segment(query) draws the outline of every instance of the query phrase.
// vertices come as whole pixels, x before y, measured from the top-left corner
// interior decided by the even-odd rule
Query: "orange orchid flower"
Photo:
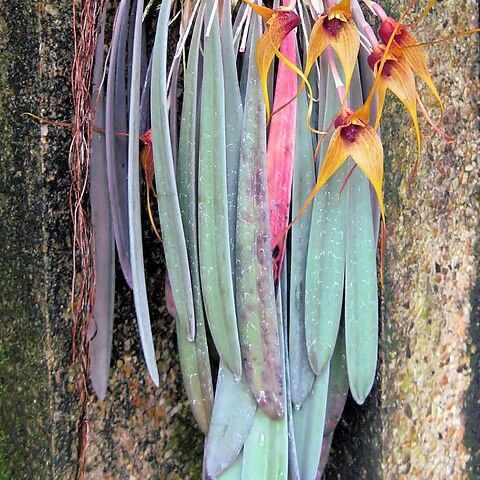
[[[398,49],[393,48],[386,52],[386,47],[380,44],[375,46],[373,51],[368,58],[368,63],[374,72],[377,79],[376,85],[378,97],[378,108],[377,117],[375,123],[375,129],[377,129],[379,124],[385,101],[387,88],[399,99],[408,111],[412,119],[415,131],[417,142],[417,159],[414,168],[410,177],[412,179],[418,166],[421,152],[421,138],[417,114],[417,94],[414,75],[405,55]],[[379,73],[382,58],[384,58],[384,63]]]
[[[433,82],[428,69],[426,58],[421,47],[415,37],[410,32],[407,25],[399,23],[390,17],[386,17],[382,22],[379,31],[379,36],[386,45],[393,35],[393,46],[400,48],[406,60],[410,67],[425,83],[435,97],[441,109],[443,117],[444,108],[439,94]]]
[[[314,188],[309,195],[302,208],[294,220],[292,224],[303,214],[313,200],[315,196],[326,183],[346,161],[350,157],[363,172],[371,183],[377,196],[383,221],[385,225],[385,212],[383,198],[383,147],[379,136],[374,127],[368,124],[373,95],[371,95],[362,107],[355,112],[349,108],[344,108],[336,118],[334,124],[335,128],[326,151],[324,159]]]
[[[345,76],[346,91],[348,91],[360,47],[360,39],[358,31],[351,14],[350,0],[342,0],[341,2],[328,8],[326,12],[319,17],[313,27],[310,38],[304,75],[308,77],[311,70],[317,59],[329,45],[332,47],[341,63]]]
[[[383,285],[383,262],[386,245],[386,232],[385,209],[383,199],[383,168],[384,156],[382,143],[376,129],[368,123],[370,115],[371,106],[374,96],[372,92],[361,108],[356,111],[344,106],[334,122],[335,128],[326,151],[324,159],[315,185],[301,209],[289,226],[290,228],[306,210],[318,192],[350,157],[367,177],[374,189],[378,200],[382,221],[382,226],[380,242],[380,285]]]
[[[293,7],[280,7],[272,9],[259,5],[253,3],[248,0],[242,0],[246,3],[263,19],[266,25],[266,30],[260,38],[257,44],[256,53],[256,59],[262,86],[266,109],[267,123],[270,118],[270,107],[268,89],[268,73],[273,61],[276,56],[283,61],[298,74],[302,77],[302,72],[294,65],[283,57],[279,51],[282,42],[290,32],[300,24],[301,20],[300,16],[293,11]]]

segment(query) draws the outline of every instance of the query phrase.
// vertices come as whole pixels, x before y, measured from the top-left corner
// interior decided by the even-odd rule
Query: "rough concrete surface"
[[[480,145],[479,119],[478,36],[469,36],[437,46],[427,47],[431,72],[446,109],[442,128],[457,140],[450,145],[422,120],[423,146],[421,166],[412,186],[408,187],[406,180],[414,162],[415,146],[409,123],[391,124],[387,136],[390,145],[396,145],[389,153],[386,168],[386,177],[388,228],[385,295],[383,317],[381,385],[382,449],[382,478],[454,479],[479,478],[479,437],[478,328],[478,274],[479,149]],[[474,2],[456,2],[448,0],[439,3],[424,21],[413,29],[419,41],[439,39],[450,33],[476,28],[478,21],[478,11]],[[439,119],[439,107],[424,85],[419,93],[432,117]]]
[[[70,353],[68,307],[70,245],[69,237],[67,156],[70,137],[69,132],[42,127],[23,116],[23,112],[34,112],[49,118],[69,118],[69,66],[71,55],[71,31],[68,23],[57,21],[43,8],[46,4],[22,0],[15,2],[0,2],[0,228],[0,298],[0,468],[5,478],[39,478],[52,477],[54,471],[67,475],[74,461],[72,454],[72,423],[75,417],[74,397],[67,392],[69,359]],[[61,8],[60,1],[54,10]]]
[[[420,121],[423,138],[422,158],[419,171],[412,185],[408,187],[408,178],[415,161],[416,147],[412,125],[403,107],[395,100],[385,110],[382,132],[385,148],[385,187],[387,222],[387,244],[380,344],[380,368],[372,398],[362,407],[349,403],[334,438],[330,465],[325,473],[328,479],[476,479],[480,478],[480,381],[479,377],[480,295],[478,263],[479,245],[479,228],[478,223],[480,162],[478,34],[426,48],[429,58],[428,65],[445,107],[443,129],[457,140],[451,145],[433,131],[424,119]],[[478,8],[475,2],[446,0],[438,3],[425,19],[411,30],[418,40],[423,42],[442,38],[451,33],[478,27]],[[420,95],[429,113],[437,120],[440,116],[438,104],[423,83],[417,80]],[[390,1],[389,10],[397,15],[403,6]]]
[[[71,319],[69,310],[71,278],[71,224],[69,214],[69,188],[68,155],[71,138],[69,130],[41,124],[22,116],[22,112],[31,112],[51,120],[69,121],[71,117],[70,71],[73,53],[72,22],[72,3],[68,0],[53,2],[22,0],[11,2],[0,0],[0,243],[2,250],[0,257],[0,479],[73,479],[76,466],[76,440],[77,401],[71,366]],[[98,402],[92,395],[88,404],[89,442],[87,453],[87,478],[110,479],[150,478],[180,479],[199,478],[203,440],[193,421],[182,386],[177,356],[173,322],[163,306],[163,268],[160,244],[154,240],[145,221],[149,296],[152,306],[152,320],[162,386],[155,390],[147,378],[140,349],[131,296],[124,284],[118,271],[116,317],[110,388],[106,402]]]

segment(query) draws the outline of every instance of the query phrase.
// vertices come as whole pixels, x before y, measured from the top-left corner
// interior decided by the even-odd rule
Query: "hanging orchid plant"
[[[184,383],[195,419],[205,436],[204,478],[227,479],[320,478],[349,389],[356,402],[362,405],[374,384],[378,344],[378,286],[381,281],[387,217],[383,199],[384,154],[379,129],[387,89],[394,93],[411,115],[419,157],[412,164],[412,179],[422,150],[417,105],[435,130],[451,140],[429,116],[417,93],[415,75],[423,81],[444,112],[439,95],[431,79],[423,51],[404,20],[411,7],[396,22],[377,3],[364,0],[365,6],[379,18],[378,34],[367,22],[357,0],[289,2],[267,6],[248,0],[232,5],[222,0],[184,0],[182,5],[161,1],[152,52],[147,49],[145,18],[157,14],[141,0],[121,0],[116,11],[104,83],[104,34],[98,37],[93,91],[96,107],[90,190],[95,237],[96,289],[90,335],[90,380],[99,399],[107,393],[113,325],[115,249],[126,281],[133,290],[139,333],[147,368],[156,386],[159,381],[150,321],[143,256],[140,204],[147,202],[150,221],[167,259],[166,303],[176,323],[179,354]],[[218,378],[212,379],[208,336],[219,357]],[[180,24],[175,53],[168,49],[177,12]],[[141,165],[148,195],[142,195]],[[381,245],[378,271],[376,250]]]

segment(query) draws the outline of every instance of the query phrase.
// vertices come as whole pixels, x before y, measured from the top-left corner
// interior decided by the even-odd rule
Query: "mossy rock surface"
[[[0,0],[0,243],[2,247],[0,264],[0,479],[74,479],[77,463],[76,423],[79,411],[71,362],[72,322],[69,309],[71,281],[71,225],[69,209],[69,184],[68,155],[71,138],[70,130],[44,125],[22,115],[31,112],[50,120],[70,121],[72,117],[70,72],[73,56],[72,5],[71,1],[41,2],[22,0],[11,2]],[[105,402],[99,402],[91,395],[88,405],[89,439],[87,453],[87,478],[200,478],[203,441],[189,410],[180,375],[173,321],[164,308],[164,269],[161,245],[155,240],[146,220],[145,229],[149,296],[152,304],[152,321],[161,377],[161,387],[155,390],[146,373],[139,342],[131,295],[118,272],[113,358],[108,396]]]

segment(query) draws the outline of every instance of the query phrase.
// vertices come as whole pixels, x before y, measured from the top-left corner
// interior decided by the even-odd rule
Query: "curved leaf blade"
[[[256,62],[251,62],[246,98],[238,185],[236,241],[236,294],[238,321],[244,366],[250,387],[260,407],[273,418],[281,418],[284,414],[284,400],[282,366],[275,300],[275,293],[270,251],[269,218],[267,197],[266,160],[265,107],[262,94],[259,90],[259,75]],[[255,33],[258,39],[259,30],[258,18],[254,22]]]
[[[301,480],[315,480],[322,450],[322,445],[324,430],[325,416],[327,403],[330,368],[328,363],[321,375],[316,377],[312,391],[303,404],[301,408],[293,411],[293,417],[300,474]]]
[[[260,407],[256,412],[253,424],[245,443],[244,448],[242,470],[242,480],[267,480],[287,478],[288,470],[288,432],[286,415],[280,419],[273,419],[268,416]]]
[[[374,224],[376,212],[372,212],[371,185],[360,169],[356,168],[347,184],[347,200],[346,243],[348,247],[346,253],[345,290],[345,330],[348,376],[353,398],[361,405],[372,388],[375,376],[377,361],[378,339],[378,303],[376,253],[377,245]],[[363,102],[359,71],[357,65],[352,81],[350,96],[350,102],[354,108],[359,107]]]
[[[291,394],[293,404],[298,407],[302,405],[312,388],[315,376],[309,362],[305,334],[305,282],[307,255],[312,209],[311,205],[291,228],[291,244],[289,289],[289,354]],[[313,154],[311,135],[305,125],[305,120],[307,113],[307,102],[306,93],[302,92],[298,99],[297,124],[297,137],[295,151],[295,163],[293,179],[292,204],[292,217],[296,216],[304,204],[315,183],[314,175]]]
[[[143,0],[138,0],[135,18],[135,25],[132,60],[132,76],[130,90],[130,105],[128,151],[128,206],[130,249],[130,254],[132,273],[132,280],[134,299],[139,331],[146,364],[152,379],[157,387],[159,384],[159,376],[156,361],[150,322],[144,266],[140,204],[141,205],[139,168],[140,170],[139,153],[139,137],[140,119],[139,115],[140,97],[140,80],[141,56]]]
[[[130,6],[130,0],[122,0],[118,8],[114,24],[106,92],[106,108],[105,131],[107,170],[110,201],[113,226],[116,246],[120,263],[124,277],[128,285],[132,288],[132,275],[130,261],[130,254],[128,216],[128,187],[127,183],[128,169],[128,141],[126,137],[117,133],[128,133],[126,91],[125,78],[126,70],[125,61],[128,24],[128,13]]]
[[[244,376],[238,382],[228,368],[221,364],[218,376],[212,419],[206,442],[205,456],[207,475],[215,477],[228,470],[236,460],[244,444],[252,425],[257,407]]]
[[[242,473],[243,455],[244,454],[240,453],[234,463],[227,469],[218,476],[214,480],[242,480]]]
[[[332,355],[336,341],[342,308],[344,288],[345,254],[345,232],[346,198],[344,194],[340,195],[342,184],[348,172],[348,166],[346,162],[318,193],[313,201],[311,226],[306,268],[305,315],[306,340],[309,357],[312,368],[317,375],[321,374]],[[331,73],[327,80],[327,93],[323,126],[326,127],[338,112],[339,103]],[[323,140],[319,158],[323,159],[330,137],[328,136]]]
[[[107,391],[112,346],[115,290],[115,248],[108,187],[105,138],[102,133],[93,131],[92,136],[90,163],[90,188],[91,220],[93,228],[93,235],[95,262],[95,299],[93,307],[93,322],[95,331],[90,334],[94,336],[90,342],[90,360],[89,371],[93,389],[100,401],[105,398]],[[95,111],[94,124],[101,129],[105,127],[105,93],[103,88],[99,90],[102,80],[104,64],[103,60],[106,7],[105,5],[99,24],[100,30],[96,47],[92,98],[97,101],[97,107]]]
[[[376,245],[373,225],[369,182],[360,170],[356,169],[353,173],[347,185],[347,215],[346,240],[349,247],[346,253],[345,293],[345,332],[348,374],[352,395],[357,403],[362,404],[370,391],[374,381],[377,363],[378,345],[378,301],[377,280]]]
[[[161,4],[153,53],[151,88],[151,117],[157,198],[164,250],[167,268],[172,289],[172,293],[177,310],[179,321],[183,324],[189,340],[193,341],[195,337],[195,320],[192,289],[185,237],[181,216],[177,190],[171,143],[169,133],[166,75],[168,24],[171,1],[166,0]]]
[[[235,265],[235,237],[237,202],[237,191],[238,173],[240,157],[240,147],[243,118],[243,107],[237,73],[236,57],[234,49],[234,45],[230,4],[226,2],[222,11],[221,28],[221,42],[225,90],[225,121],[226,143],[227,189],[229,220],[230,248],[232,271],[232,275],[234,275]],[[235,276],[233,279],[235,284]]]
[[[207,318],[216,347],[226,366],[239,378],[242,370],[233,285],[229,235],[227,189],[225,125],[225,98],[224,81],[218,12],[215,12],[210,32],[204,41],[204,65],[202,90],[198,179],[198,222],[200,273],[203,297]],[[206,11],[211,11],[214,1],[208,0]],[[204,22],[210,20],[207,15]]]

